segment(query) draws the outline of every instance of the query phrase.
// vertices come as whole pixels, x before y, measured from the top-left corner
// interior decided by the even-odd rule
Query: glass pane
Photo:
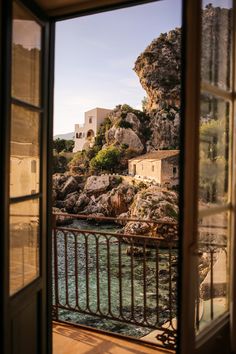
[[[29,283],[39,275],[39,200],[36,199],[13,204],[10,207],[10,294],[13,294],[21,289]]]
[[[199,220],[199,224],[198,228],[199,232],[199,261],[198,265],[199,275],[199,290],[196,309],[196,326],[198,330],[202,330],[205,326],[228,310],[228,251],[228,213],[222,213],[205,217]]]
[[[41,27],[34,19],[32,15],[18,4],[14,3],[13,8],[13,21],[12,66],[12,96],[21,100],[37,106],[40,104],[40,75],[41,53]]]
[[[232,42],[232,0],[203,0],[202,23],[202,52],[201,56],[202,64],[201,69],[202,79],[223,89],[230,89],[232,80],[231,75],[231,70],[232,60],[231,56],[232,52],[231,50]]]
[[[200,136],[199,167],[199,207],[202,208],[210,207],[227,202],[228,182],[229,154],[229,103],[205,94],[201,98]]]
[[[10,197],[15,197],[32,194],[39,192],[39,150],[39,114],[18,106],[14,105],[12,107],[11,132],[11,153],[10,176]]]

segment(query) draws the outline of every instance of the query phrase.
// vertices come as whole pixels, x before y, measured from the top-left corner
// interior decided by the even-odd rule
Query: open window
[[[230,0],[212,1],[184,0],[183,5],[183,49],[181,129],[180,169],[173,167],[173,174],[180,173],[180,212],[181,255],[179,292],[178,329],[177,343],[181,354],[216,352],[216,347],[229,352],[230,332],[232,349],[236,350],[235,340],[236,316],[235,298],[236,294],[235,265],[235,68],[235,2]],[[50,156],[52,129],[52,90],[53,74],[54,24],[58,20],[111,9],[115,6],[134,5],[131,1],[74,2],[69,5],[64,2],[65,7],[58,7],[56,1],[15,1],[1,2],[1,114],[1,172],[0,196],[2,205],[1,222],[3,233],[1,240],[1,264],[0,271],[2,284],[1,297],[2,328],[0,346],[1,352],[9,354],[51,353],[51,309],[49,305],[52,299],[50,282],[52,225],[50,214],[51,173]],[[97,275],[89,271],[86,237],[89,232],[83,232],[82,245],[85,255],[83,265],[87,279]],[[74,244],[74,234],[67,239],[66,230],[60,236],[64,243],[64,256]],[[122,274],[121,245],[116,236],[111,240],[119,255],[116,260]],[[92,231],[89,236],[96,252],[93,261],[100,263],[96,234]],[[144,164],[134,163],[131,174],[136,175],[139,169],[146,173]],[[142,264],[143,275],[148,272],[146,260],[146,242]],[[105,235],[101,237],[109,256],[112,249]],[[148,286],[144,280],[141,295],[147,304],[151,295],[143,296]],[[135,261],[133,255],[134,245],[130,244],[130,264]],[[71,272],[65,261],[64,279]],[[72,259],[76,264],[78,255],[75,247]],[[94,139],[94,134],[91,130],[89,136],[82,134],[83,138]],[[167,329],[167,337],[162,337],[163,342],[172,338]],[[173,106],[177,102],[170,98],[169,105]],[[126,292],[132,293],[132,287],[126,286]],[[120,129],[130,129],[128,122]],[[110,273],[109,257],[106,267]],[[85,306],[90,301],[88,296],[85,299]],[[111,290],[108,274],[107,286]],[[158,264],[153,261],[153,267],[158,268]],[[170,261],[173,255],[173,248],[170,253]],[[158,247],[156,261],[160,255]],[[69,300],[65,297],[66,306]],[[171,109],[169,115],[171,121]]]

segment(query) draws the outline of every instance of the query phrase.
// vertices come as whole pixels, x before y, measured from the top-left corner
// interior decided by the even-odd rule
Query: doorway
[[[167,0],[93,15],[58,23],[56,29],[54,124],[56,133],[55,144],[65,139],[65,134],[71,137],[78,132],[90,138],[89,144],[76,141],[71,157],[63,144],[60,152],[55,152],[55,173],[53,177],[54,209],[58,225],[54,230],[54,247],[53,274],[55,290],[53,307],[56,320],[69,322],[73,324],[90,326],[99,330],[104,330],[175,349],[177,305],[178,227],[179,203],[178,192],[170,187],[161,187],[154,180],[150,161],[159,161],[174,154],[179,155],[180,143],[179,134],[180,90],[179,86],[181,61],[181,0],[177,5],[175,14],[171,10],[171,1]],[[139,180],[129,176],[128,164],[134,158],[141,161],[144,167]],[[61,158],[70,158],[63,174],[59,175]],[[145,203],[146,197],[150,199],[150,208],[141,210],[135,200]],[[160,198],[167,209],[156,208],[155,201]],[[165,136],[171,125],[173,129],[167,141]],[[168,221],[162,223],[155,221],[166,217]],[[63,119],[71,113],[75,118]],[[157,76],[155,71],[158,66],[161,70]],[[61,56],[66,47],[67,56]],[[157,138],[155,124],[159,126]],[[132,169],[136,176],[136,163]],[[63,217],[67,225],[61,226]],[[140,23],[146,24],[142,30]]]

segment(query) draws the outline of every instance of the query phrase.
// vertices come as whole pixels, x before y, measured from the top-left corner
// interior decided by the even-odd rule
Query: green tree
[[[133,124],[129,122],[124,120],[125,119],[121,119],[117,121],[116,126],[117,128],[121,127],[119,128],[124,128],[126,129],[131,128],[131,129],[133,128]]]
[[[99,151],[95,157],[91,159],[90,164],[91,169],[96,170],[101,170],[114,171],[119,162],[120,155],[120,151],[116,147],[112,146],[105,149]]]
[[[65,140],[65,149],[63,149],[67,152],[72,152],[74,147],[74,140]]]
[[[83,151],[77,152],[69,163],[68,166],[71,172],[78,173],[86,173],[88,169],[89,165],[89,162],[86,155],[86,151],[84,149]]]
[[[53,149],[55,149],[57,153],[59,153],[64,150],[65,150],[66,146],[66,140],[64,139],[57,138],[57,139],[53,141]]]

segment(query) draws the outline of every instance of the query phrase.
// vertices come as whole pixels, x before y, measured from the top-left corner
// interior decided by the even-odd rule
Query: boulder
[[[64,174],[60,173],[56,173],[54,174],[53,175],[53,186],[57,189],[61,187],[66,181],[68,177]]]
[[[132,186],[127,183],[120,183],[117,187],[113,188],[109,191],[100,195],[96,199],[91,197],[89,202],[85,209],[81,212],[85,214],[101,213],[105,216],[111,216],[116,217],[123,213],[128,211],[131,204],[136,193],[136,187]]]
[[[95,215],[99,214],[100,216],[104,216],[106,215],[106,211],[103,206],[103,205],[97,203],[90,200],[90,202],[86,207],[85,209],[81,211],[81,214],[90,215],[92,214]]]
[[[77,191],[79,186],[77,181],[73,176],[69,176],[66,181],[62,187],[59,191],[59,195],[60,199],[64,199],[67,195],[76,191]]]
[[[111,190],[108,197],[108,208],[110,216],[117,216],[126,212],[128,212],[130,206],[132,202],[137,191],[135,187],[126,183],[122,183],[117,187]]]
[[[137,193],[130,208],[130,218],[144,219],[156,221],[161,220],[162,224],[155,224],[142,221],[132,222],[128,222],[123,229],[125,234],[137,234],[141,235],[148,234],[152,236],[160,237],[167,241],[172,240],[177,240],[178,236],[178,227],[177,223],[178,219],[178,196],[176,192],[167,190],[152,186]],[[176,225],[169,224],[167,223],[176,223]]]
[[[111,183],[109,175],[103,175],[101,176],[92,176],[88,177],[87,181],[86,181],[84,189],[85,193],[90,194],[96,194],[107,191],[109,188]]]
[[[73,211],[76,214],[83,210],[89,203],[91,199],[85,194],[87,193],[81,193],[74,206]]]
[[[121,183],[118,187],[114,188],[108,193],[106,195],[102,195],[97,202],[102,206],[103,206],[105,212],[107,216],[119,216],[119,215],[128,211],[131,204],[136,193],[136,188],[126,183]]]
[[[68,194],[66,198],[63,203],[64,205],[65,210],[70,213],[74,213],[74,206],[75,206],[77,201],[79,198],[79,193],[77,192],[72,193]]]
[[[117,144],[121,145],[123,144],[128,145],[131,149],[135,150],[139,153],[140,153],[144,150],[144,146],[141,141],[138,135],[130,128],[122,128],[118,127],[118,128],[114,125],[113,127],[109,129],[106,133],[106,141],[108,145],[113,144]]]

